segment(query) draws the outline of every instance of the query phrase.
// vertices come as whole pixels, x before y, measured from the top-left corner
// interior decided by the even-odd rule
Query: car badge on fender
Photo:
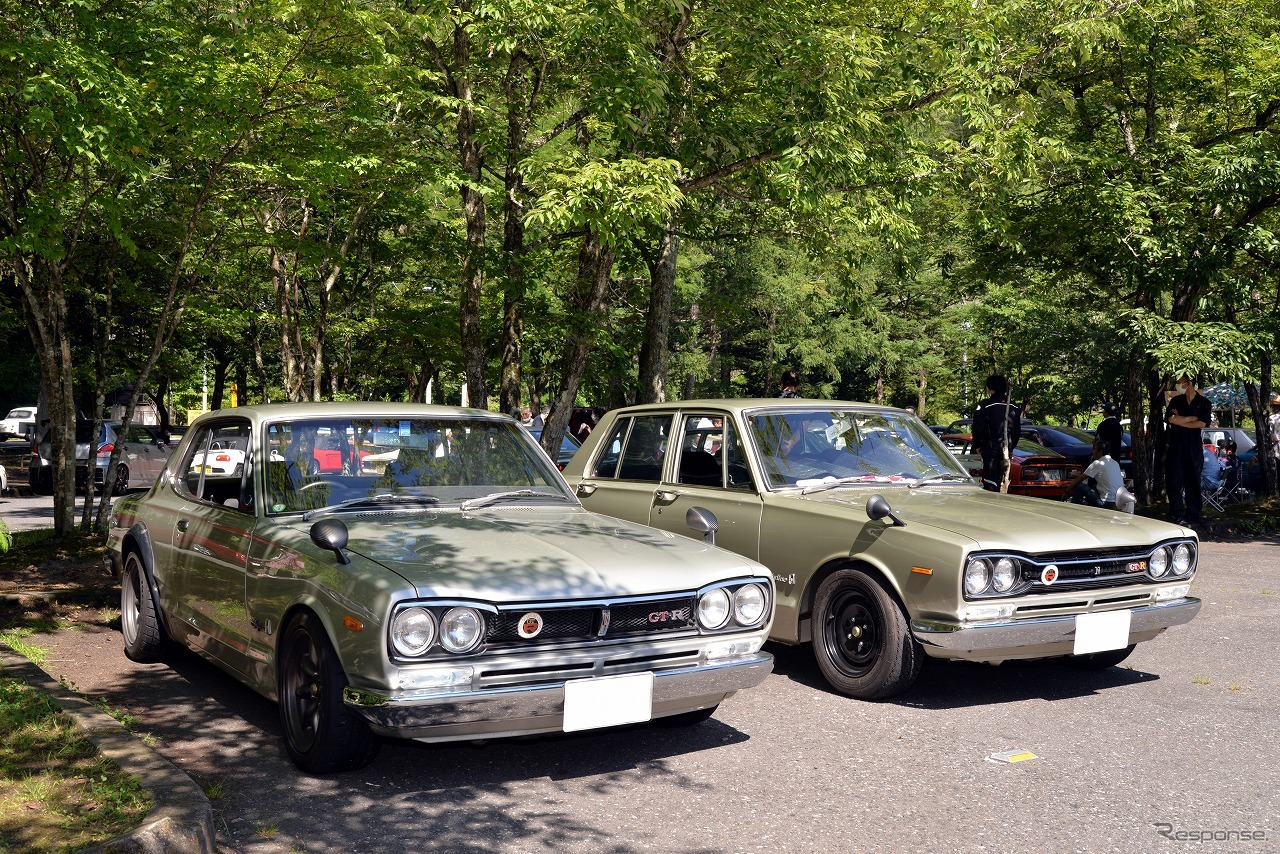
[[[1045,567],[1041,574],[1040,579],[1043,584],[1048,585],[1054,584],[1058,577],[1059,571],[1057,565],[1050,565]]]
[[[525,639],[532,639],[539,635],[544,626],[543,618],[537,612],[530,612],[523,615],[520,619],[517,630],[518,634]]]

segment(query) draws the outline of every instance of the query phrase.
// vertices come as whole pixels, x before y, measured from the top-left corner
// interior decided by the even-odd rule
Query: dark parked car
[[[563,470],[581,445],[580,441],[567,433],[562,436],[559,451],[555,459],[558,469]],[[542,427],[527,428],[536,442],[541,443]]]

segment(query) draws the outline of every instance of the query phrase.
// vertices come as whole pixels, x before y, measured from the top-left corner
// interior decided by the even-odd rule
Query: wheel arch
[[[317,620],[325,632],[330,646],[335,652],[338,663],[346,677],[351,678],[343,663],[342,655],[338,653],[339,645],[335,627],[332,623],[328,611],[321,601],[312,596],[308,595],[300,598],[290,604],[281,615],[272,646],[271,675],[271,689],[274,693],[279,691],[280,670],[279,665],[288,628],[303,614],[309,614]]]
[[[148,530],[144,523],[138,522],[121,537],[121,559],[120,572],[123,577],[123,565],[130,553],[137,553],[144,570],[145,579],[157,609],[163,614],[158,586],[155,577],[154,547]]]
[[[863,571],[884,589],[906,616],[911,617],[904,600],[891,572],[886,568],[861,556],[842,556],[828,560],[810,575],[800,601],[800,606],[798,610],[797,637],[799,643],[812,642],[812,610],[817,591],[825,580],[838,571],[854,569]]]

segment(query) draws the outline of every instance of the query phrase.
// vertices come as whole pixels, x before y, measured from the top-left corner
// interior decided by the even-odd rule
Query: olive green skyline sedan
[[[475,739],[609,727],[658,719],[677,725],[703,721],[733,692],[760,684],[772,669],[772,656],[762,651],[772,612],[773,585],[764,566],[709,545],[585,511],[529,434],[504,415],[436,406],[356,403],[260,406],[213,412],[196,420],[153,488],[115,503],[108,550],[122,582],[122,630],[127,656],[138,661],[162,660],[169,643],[184,643],[269,699],[278,699],[286,748],[298,768],[313,773],[357,768],[373,760],[382,735],[429,741]],[[243,450],[235,468],[214,461],[217,447]]]
[[[603,418],[563,473],[588,509],[696,537],[709,526],[700,516],[697,531],[687,528],[686,515],[692,506],[710,511],[718,521],[717,544],[769,566],[778,591],[771,639],[788,644],[812,643],[817,662],[830,685],[848,696],[871,700],[892,697],[913,685],[925,657],[979,661],[1068,657],[1083,667],[1103,668],[1121,662],[1135,646],[1195,617],[1201,601],[1188,595],[1199,552],[1195,532],[1163,521],[1112,511],[982,490],[927,426],[906,411],[863,404],[791,399],[681,401],[613,410]]]

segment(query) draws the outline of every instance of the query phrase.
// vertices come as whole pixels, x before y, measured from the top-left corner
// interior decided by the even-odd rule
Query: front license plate
[[[1124,648],[1128,646],[1132,612],[1127,610],[1100,613],[1082,614],[1076,616],[1075,636],[1073,653],[1079,655]]]
[[[649,721],[652,715],[653,673],[644,673],[570,681],[565,682],[563,731],[568,732]]]

